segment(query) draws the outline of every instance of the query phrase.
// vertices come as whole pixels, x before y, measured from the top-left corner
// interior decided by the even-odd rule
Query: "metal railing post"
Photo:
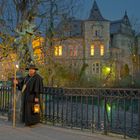
[[[138,100],[138,140],[140,140],[140,97]],[[140,95],[140,92],[139,93]]]
[[[107,122],[106,124],[107,118],[107,109],[106,104],[107,106],[107,100],[105,96],[104,101],[104,134],[107,135]]]

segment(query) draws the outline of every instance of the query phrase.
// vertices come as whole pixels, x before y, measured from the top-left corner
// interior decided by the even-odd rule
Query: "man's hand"
[[[35,98],[35,102],[39,103],[37,102],[39,102],[39,98]]]
[[[15,80],[14,78],[13,83],[17,85],[18,84],[18,80],[16,78]]]

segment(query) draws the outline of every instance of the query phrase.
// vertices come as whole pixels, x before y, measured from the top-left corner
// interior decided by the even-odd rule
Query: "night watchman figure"
[[[17,84],[18,88],[18,89],[22,91],[22,118],[23,124],[24,122],[26,126],[29,126],[34,125],[40,122],[40,113],[38,112],[39,113],[34,112],[34,106],[35,104],[39,104],[39,93],[40,95],[43,91],[43,81],[42,77],[38,74],[37,75],[36,70],[38,70],[34,64],[30,64],[29,67],[26,68],[27,71],[28,69],[28,74],[20,83],[18,80],[14,80],[14,83]]]

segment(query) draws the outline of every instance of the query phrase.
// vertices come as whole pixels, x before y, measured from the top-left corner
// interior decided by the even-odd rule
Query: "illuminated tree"
[[[5,50],[7,50],[6,47],[10,45],[9,49],[14,49],[18,56],[18,60],[21,62],[21,66],[22,64],[26,64],[31,60],[29,59],[33,59],[33,52],[31,44],[32,38],[35,33],[35,27],[33,23],[35,19],[36,16],[37,18],[37,10],[40,3],[40,1],[38,0],[34,1],[30,0],[13,0],[9,1],[1,0],[0,2],[1,4],[0,9],[0,37],[3,39],[2,42]],[[12,37],[7,42],[5,41],[5,45],[3,40],[7,40],[8,36],[9,38]],[[8,51],[6,51],[4,55],[5,55],[5,57],[7,52],[7,56],[10,52]],[[9,41],[12,39],[12,42]]]

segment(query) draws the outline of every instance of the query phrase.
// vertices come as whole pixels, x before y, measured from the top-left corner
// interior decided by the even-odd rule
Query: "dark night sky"
[[[96,1],[101,12],[104,18],[108,19],[109,20],[114,20],[121,19],[124,15],[126,9],[128,14],[128,15],[131,21],[133,17],[133,19],[139,19],[140,21],[140,0],[96,0]],[[78,10],[80,11],[77,15],[83,19],[87,18],[89,14],[91,8],[93,4],[94,0],[81,0],[81,3],[84,5]]]

